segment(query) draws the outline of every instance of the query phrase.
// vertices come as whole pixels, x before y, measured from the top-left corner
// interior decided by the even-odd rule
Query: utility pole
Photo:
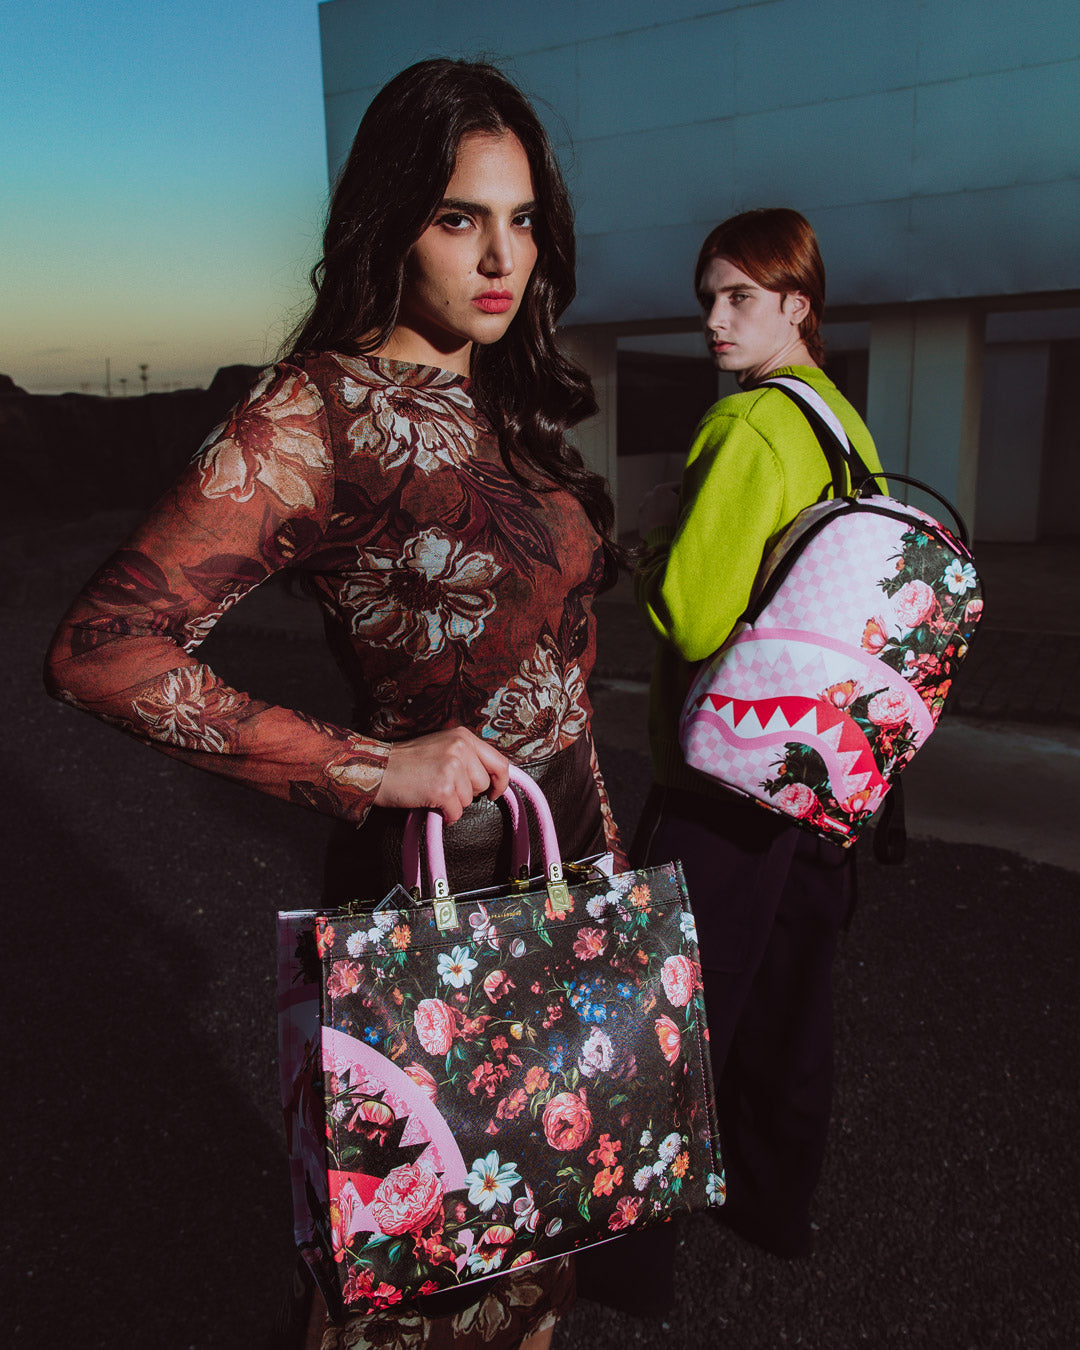
[[[111,397],[110,359],[106,357],[105,396],[107,397]]]

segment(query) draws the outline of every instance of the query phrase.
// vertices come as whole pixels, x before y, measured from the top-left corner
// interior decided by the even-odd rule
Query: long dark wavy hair
[[[514,133],[528,156],[538,208],[534,226],[538,255],[518,314],[501,340],[473,348],[470,392],[496,432],[507,471],[536,491],[561,486],[575,495],[605,543],[607,580],[612,580],[622,553],[611,538],[615,512],[604,478],[588,468],[566,438],[567,430],[598,410],[589,376],[561,352],[555,341],[556,323],[575,295],[575,247],[572,205],[545,131],[528,101],[512,82],[490,64],[432,58],[405,69],[380,90],[365,113],[331,199],[322,256],[310,275],[316,296],[312,309],[287,342],[287,352],[334,350],[370,355],[385,343],[395,327],[402,299],[407,253],[433,219],[453,173],[460,141],[467,133]]]

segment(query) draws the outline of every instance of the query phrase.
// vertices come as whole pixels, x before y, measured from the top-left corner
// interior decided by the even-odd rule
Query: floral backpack
[[[982,611],[982,591],[962,521],[948,502],[920,481],[893,474],[890,478],[912,484],[941,501],[957,520],[958,537],[929,515],[882,492],[826,402],[805,382],[789,376],[762,381],[789,396],[807,417],[830,464],[834,495],[800,512],[762,563],[750,604],[721,648],[699,668],[686,697],[680,720],[680,740],[688,764],[727,787],[847,848],[876,813],[898,776],[935,728]]]

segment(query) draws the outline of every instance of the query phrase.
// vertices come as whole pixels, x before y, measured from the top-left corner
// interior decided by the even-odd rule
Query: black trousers
[[[833,1048],[831,971],[839,933],[855,902],[854,856],[739,798],[718,799],[653,785],[631,853],[636,866],[681,859],[697,924],[728,1199],[721,1214],[736,1230],[779,1255],[800,1255],[810,1247],[810,1201],[820,1174],[831,1108]],[[622,1239],[577,1258],[580,1294],[630,1311],[663,1313],[673,1295],[671,1274],[676,1236],[669,1226],[654,1233]]]

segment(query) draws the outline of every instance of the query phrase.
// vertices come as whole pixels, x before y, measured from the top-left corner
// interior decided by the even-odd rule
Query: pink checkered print
[[[882,514],[879,497],[852,507],[829,500],[803,512],[783,538],[762,576],[772,575],[781,556],[790,563],[768,605],[737,626],[728,641],[694,679],[681,716],[680,738],[688,765],[807,824],[825,836],[852,842],[881,801],[891,778],[932,731],[955,664],[963,630],[978,621],[969,615],[968,591],[978,586],[968,558],[938,536],[936,524],[923,514],[889,499],[887,510],[907,517]],[[892,599],[883,590],[884,581],[894,582]],[[910,527],[930,524],[926,535]],[[972,578],[957,577],[965,565]]]
[[[827,615],[828,632],[858,648],[867,620],[883,618],[887,628],[891,622],[891,606],[879,584],[888,573],[888,560],[901,552],[902,523],[880,515],[842,513],[825,526],[803,548],[777,595],[755,622],[760,626],[797,628],[812,632],[820,626],[822,614]],[[799,527],[796,538],[804,536],[806,530]],[[820,519],[822,508],[811,508]]]
[[[728,743],[717,728],[708,721],[698,720],[694,724],[691,736],[694,756],[707,763],[723,762],[730,780],[738,782],[742,790],[751,792],[760,799],[768,800],[760,785],[761,781],[771,773],[776,762],[782,758],[782,748],[771,746],[765,749],[748,742],[745,746],[734,746]]]

